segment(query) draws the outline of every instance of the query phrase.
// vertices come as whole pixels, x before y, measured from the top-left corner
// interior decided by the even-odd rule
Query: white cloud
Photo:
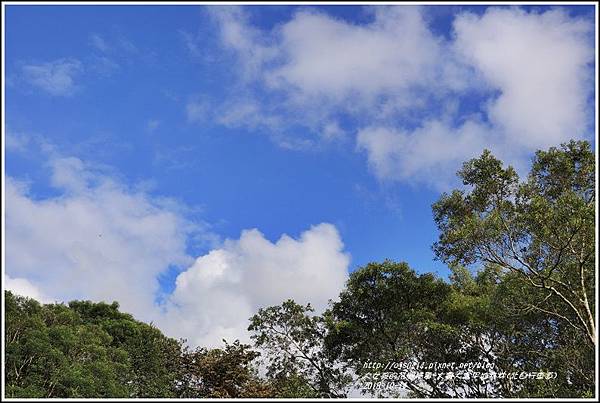
[[[149,319],[158,287],[157,276],[171,265],[184,265],[191,260],[185,253],[187,235],[194,229],[191,223],[184,219],[174,207],[168,206],[159,199],[140,192],[135,192],[102,173],[96,172],[76,158],[58,158],[51,161],[52,184],[62,195],[40,199],[31,196],[22,184],[9,177],[6,183],[6,274],[14,278],[24,278],[38,286],[49,297],[60,299],[86,298],[97,300],[119,301],[125,310],[134,313],[144,319]]]
[[[266,63],[274,58],[277,50],[271,47],[268,42],[269,40],[262,31],[254,27],[250,24],[248,16],[242,7],[236,6],[223,6],[221,7],[210,7],[207,9],[212,17],[219,25],[221,38],[224,45],[237,53],[242,62],[238,67],[241,67],[244,74],[244,79],[250,79],[260,74]]]
[[[430,32],[419,7],[374,7],[373,22],[365,25],[353,24],[306,8],[294,14],[292,19],[268,31],[253,26],[246,8],[238,7],[211,7],[208,11],[219,24],[222,46],[237,55],[237,68],[241,79],[231,98],[216,108],[215,121],[228,127],[243,128],[269,133],[272,140],[282,147],[305,148],[318,144],[318,138],[325,142],[343,138],[345,133],[340,127],[340,113],[364,120],[379,121],[397,113],[405,113],[411,108],[424,108],[428,98],[452,91],[461,91],[466,85],[465,66],[459,64],[446,49],[444,41]],[[301,136],[290,135],[299,127],[307,128]]]
[[[203,39],[184,31],[180,30],[179,33],[185,47],[190,55],[195,58],[199,58],[203,56],[203,52],[198,42]]]
[[[278,111],[267,108],[255,99],[250,99],[240,96],[219,105],[211,104],[207,99],[189,101],[186,105],[186,114],[188,123],[205,123],[211,121],[230,129],[242,128],[268,135],[272,141],[282,148],[291,149],[309,149],[313,144],[312,139],[294,137],[286,134],[289,129],[289,121],[286,122],[284,118]],[[343,131],[333,122],[324,128],[323,137],[331,140],[342,137]]]
[[[591,63],[594,59],[594,50],[590,36],[593,32],[593,26],[587,22],[570,18],[567,14],[559,10],[553,10],[540,14],[530,13],[517,9],[498,9],[492,8],[480,17],[470,14],[459,15],[454,22],[456,37],[455,46],[458,52],[477,68],[489,84],[501,92],[499,97],[491,101],[486,110],[490,119],[498,129],[506,133],[507,141],[530,150],[556,145],[571,138],[581,138],[587,128],[590,109],[585,105],[593,85]]]
[[[321,131],[323,138],[327,140],[335,140],[344,138],[346,136],[346,132],[341,128],[337,121],[330,121],[325,123]]]
[[[240,7],[211,7],[211,12],[219,23],[223,46],[237,53],[243,80],[253,80],[274,96],[274,104],[285,104],[289,119],[299,107],[304,111],[298,119],[317,129],[331,119],[331,113],[341,110],[354,114],[377,116],[381,113],[377,106],[384,103],[389,110],[417,105],[420,101],[413,93],[418,90],[430,91],[435,83],[435,92],[440,93],[464,88],[467,83],[462,68],[446,50],[444,41],[430,32],[419,7],[375,7],[374,21],[363,26],[336,19],[323,13],[305,9],[296,13],[291,20],[269,31],[263,31],[251,25],[249,15]]]
[[[335,227],[330,224],[319,224],[302,233],[298,240],[284,235],[275,243],[270,242],[256,229],[243,231],[238,240],[226,240],[222,247],[198,258],[190,268],[178,276],[175,290],[169,300],[170,306],[163,318],[164,327],[181,336],[192,335],[192,345],[219,345],[222,338],[249,340],[247,332],[248,320],[260,307],[278,304],[289,298],[304,304],[310,302],[319,312],[325,308],[329,299],[336,298],[346,281],[348,273],[349,256],[343,252],[343,244]]]
[[[42,303],[46,303],[50,302],[48,298],[44,296],[38,287],[26,279],[22,278],[12,278],[5,274],[5,282],[4,286],[6,290],[9,290],[18,295],[23,296],[34,299]]]
[[[418,8],[402,6],[377,8],[374,22],[366,25],[355,25],[320,13],[304,11],[296,14],[292,20],[283,26],[277,42],[282,64],[266,72],[266,80],[275,87],[291,86],[306,97],[321,96],[339,101],[349,97],[357,99],[371,99],[379,95],[388,95],[429,84],[433,80],[438,80],[442,72],[440,63],[443,49],[439,40],[427,28]]]
[[[447,185],[454,182],[455,172],[463,161],[478,156],[484,148],[499,150],[488,128],[482,124],[474,121],[468,121],[458,128],[453,128],[443,121],[433,120],[426,122],[420,127],[411,132],[382,127],[368,127],[361,130],[357,136],[357,148],[366,151],[369,165],[377,177],[415,182],[427,183],[445,191]]]
[[[75,77],[82,72],[83,66],[79,60],[70,58],[72,59],[60,59],[53,61],[35,65],[31,64],[22,66],[22,74],[24,79],[31,85],[45,91],[51,95],[58,96],[67,96],[72,94],[77,88],[75,81]]]
[[[189,101],[186,106],[186,114],[188,122],[199,122],[204,120],[208,117],[209,109],[207,103],[203,102],[195,101]]]
[[[50,183],[58,195],[42,197],[33,194],[24,183],[8,176],[6,184],[6,256],[5,278],[8,289],[44,301],[86,299],[98,301],[118,301],[124,311],[132,313],[140,320],[153,321],[170,336],[187,338],[192,344],[218,346],[223,338],[248,340],[248,320],[260,307],[281,303],[284,299],[293,298],[302,303],[310,302],[321,311],[330,299],[336,298],[346,279],[349,260],[337,230],[331,224],[319,224],[302,233],[297,240],[284,234],[276,243],[269,242],[257,229],[243,231],[239,239],[219,242],[203,223],[193,224],[187,216],[186,208],[169,199],[151,196],[140,189],[126,186],[102,170],[73,157],[51,157],[48,163],[51,172]],[[158,277],[173,265],[185,269],[178,275],[174,292],[166,296],[159,286]],[[209,244],[212,250],[195,260],[186,253],[186,245],[190,242]],[[163,303],[156,302],[159,295]]]
[[[322,141],[331,139],[343,118],[356,125],[357,149],[366,151],[371,170],[381,179],[423,183],[444,188],[462,161],[480,153],[485,146],[517,166],[525,166],[532,152],[574,138],[588,138],[593,116],[589,102],[593,80],[593,22],[572,17],[559,9],[542,12],[490,7],[480,16],[460,11],[454,18],[452,36],[447,39],[434,33],[428,24],[426,7],[370,7],[372,21],[365,23],[352,23],[305,7],[290,19],[267,31],[256,28],[243,8],[212,9],[221,25],[222,46],[237,53],[247,97],[258,100],[244,113],[231,113],[235,119],[219,117],[221,123],[233,122],[248,128],[257,127],[279,132],[294,125],[319,134]],[[458,115],[467,108],[470,115]]]
[[[102,52],[107,52],[110,48],[104,38],[98,34],[92,34],[90,37],[90,43],[91,43],[93,47]]]
[[[256,100],[240,99],[224,105],[218,111],[217,121],[228,128],[244,126],[254,130],[258,128],[266,128],[276,132],[282,130],[283,124],[281,116],[276,114],[268,113]]]
[[[417,129],[405,130],[389,126],[371,126],[361,129],[357,136],[358,148],[367,152],[369,164],[378,178],[428,183],[444,190],[451,182],[462,161],[478,156],[484,148],[490,149],[503,160],[513,165],[523,174],[530,154],[537,149],[555,145],[573,138],[585,138],[589,115],[586,103],[589,93],[590,65],[593,55],[586,35],[591,27],[578,20],[573,20],[560,11],[550,11],[543,14],[526,13],[517,9],[492,9],[480,17],[469,14],[461,14],[455,19],[456,40],[453,47],[475,67],[491,87],[500,91],[498,98],[489,98],[481,107],[481,113],[487,116],[489,123],[484,125],[479,118],[468,117],[458,126],[437,119],[425,120]]]

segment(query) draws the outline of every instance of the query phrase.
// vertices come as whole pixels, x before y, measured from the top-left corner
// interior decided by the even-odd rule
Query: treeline
[[[593,397],[596,335],[595,314],[595,163],[589,142],[572,142],[537,153],[528,177],[521,182],[512,167],[506,168],[488,152],[464,164],[459,174],[466,188],[442,195],[432,208],[441,236],[433,247],[436,257],[449,265],[452,274],[447,282],[430,273],[418,274],[406,264],[392,262],[372,263],[351,273],[344,290],[322,315],[291,300],[259,310],[250,320],[251,346],[234,342],[219,349],[188,348],[184,341],[167,338],[156,328],[119,311],[117,304],[74,301],[67,304],[42,305],[33,300],[5,293],[5,363],[6,397],[167,397],[178,398],[215,397],[342,397],[360,394],[382,397]]]
[[[257,353],[236,342],[221,349],[189,349],[184,343],[165,336],[155,327],[135,320],[131,315],[120,312],[118,303],[94,303],[87,301],[73,301],[68,304],[40,304],[34,300],[15,295],[7,291],[5,295],[6,340],[5,349],[5,371],[6,397],[36,397],[43,398],[62,397],[133,397],[230,397],[265,396],[271,393],[266,383],[259,380],[252,365]]]

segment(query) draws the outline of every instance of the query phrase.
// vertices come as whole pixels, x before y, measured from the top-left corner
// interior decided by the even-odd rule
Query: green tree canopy
[[[271,395],[269,384],[258,379],[254,361],[259,354],[238,342],[226,344],[224,349],[188,348],[183,342],[164,336],[157,328],[134,319],[131,315],[120,312],[118,304],[95,303],[88,301],[73,301],[68,304],[40,304],[34,300],[5,292],[5,368],[7,397],[95,398],[102,397],[140,398],[211,397],[263,397]]]
[[[252,338],[257,348],[265,351],[267,360],[267,375],[272,381],[281,397],[345,397],[347,385],[350,379],[339,366],[332,359],[324,347],[326,329],[324,317],[312,314],[313,310],[310,305],[302,306],[289,299],[280,305],[261,309],[251,319],[251,323],[248,330],[252,332]]]
[[[371,263],[351,273],[345,289],[327,314],[329,318],[329,332],[326,339],[327,348],[337,357],[353,369],[357,376],[369,382],[374,371],[370,363],[384,365],[391,363],[448,362],[466,359],[469,353],[461,349],[460,334],[445,318],[452,291],[451,286],[430,273],[419,275],[406,264],[387,261],[381,263]],[[408,371],[401,371],[399,381],[403,387],[386,390],[377,390],[371,393],[382,396],[407,392],[414,397],[450,397],[452,392],[444,381],[411,379]]]
[[[557,148],[537,152],[527,180],[521,183],[513,167],[506,168],[487,150],[479,158],[466,162],[459,174],[468,189],[445,194],[433,205],[434,218],[440,230],[440,239],[434,246],[435,253],[444,262],[466,264],[491,264],[516,274],[529,287],[540,290],[538,298],[527,303],[527,307],[552,316],[558,321],[570,326],[592,346],[596,344],[596,331],[594,314],[595,276],[594,250],[595,246],[595,163],[589,143],[582,141],[572,141]]]

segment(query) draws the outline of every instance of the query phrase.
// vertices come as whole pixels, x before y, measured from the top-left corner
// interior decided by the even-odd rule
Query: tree
[[[430,273],[418,275],[405,263],[386,261],[382,263],[371,263],[352,272],[345,288],[328,313],[329,320],[329,332],[326,339],[327,349],[335,356],[346,363],[363,380],[370,382],[374,372],[378,372],[374,366],[400,362],[412,365],[422,362],[443,362],[458,361],[469,353],[461,350],[459,335],[456,328],[443,321],[444,308],[451,293],[450,286]],[[452,393],[445,381],[413,379],[414,370],[398,371],[402,387],[385,390],[369,391],[378,395],[398,395],[408,390],[414,397],[449,397]]]
[[[485,387],[488,397],[543,397],[550,398],[583,397],[594,389],[594,360],[593,349],[576,338],[571,327],[540,311],[523,308],[538,299],[541,290],[529,287],[517,273],[503,271],[499,266],[485,266],[474,276],[465,267],[457,266],[452,268],[451,285],[453,290],[447,310],[445,321],[460,329],[462,344],[473,350],[479,361],[491,362],[494,373],[554,371],[557,375],[554,379],[521,379],[495,378],[488,381]],[[467,389],[458,391],[462,397],[474,397],[470,385],[466,383]]]
[[[233,344],[229,344],[225,341],[225,349],[212,349],[200,348],[192,349],[185,347],[182,352],[180,360],[180,375],[178,385],[178,397],[185,398],[256,398],[272,396],[273,391],[269,384],[259,379],[256,369],[253,364],[259,353],[251,350],[249,345],[245,345],[236,340]]]
[[[5,361],[6,397],[129,397],[128,386],[121,381],[127,377],[128,370],[127,353],[122,349],[111,346],[111,336],[98,325],[84,322],[79,315],[64,305],[56,304],[43,306],[33,300],[17,296],[7,291],[5,295],[6,318],[5,337],[6,344]]]
[[[479,158],[466,162],[458,173],[469,190],[455,190],[450,194],[445,194],[433,205],[434,219],[441,233],[434,247],[435,254],[443,261],[452,264],[472,265],[477,263],[495,265],[516,275],[529,287],[542,291],[535,300],[527,301],[526,308],[550,315],[562,324],[569,326],[592,347],[596,345],[596,333],[594,313],[595,278],[594,269],[595,162],[589,143],[582,141],[572,141],[557,148],[537,152],[527,180],[521,184],[513,167],[503,168],[502,163],[486,150]]]
[[[465,163],[459,174],[468,189],[445,194],[433,205],[434,217],[441,231],[439,241],[433,246],[437,257],[451,265],[483,266],[483,272],[495,279],[485,292],[475,291],[489,300],[488,310],[492,315],[482,322],[481,330],[470,329],[483,335],[498,368],[506,370],[543,370],[557,372],[557,379],[544,381],[504,382],[495,393],[505,397],[539,396],[544,397],[563,397],[588,396],[594,388],[594,351],[596,340],[594,293],[595,289],[594,233],[595,171],[594,158],[588,143],[572,141],[557,148],[537,152],[527,180],[521,183],[512,167],[503,168],[502,163],[486,151],[478,158]],[[456,294],[459,301],[471,298],[473,287],[464,287]]]
[[[267,376],[272,382],[279,396],[284,397],[346,397],[346,388],[350,379],[328,353],[324,348],[324,341],[326,330],[324,317],[310,314],[314,311],[310,305],[303,306],[296,303],[292,300],[287,300],[280,305],[261,309],[251,319],[251,323],[248,330],[253,332],[252,337],[257,348],[265,351],[267,360]]]
[[[511,272],[499,272],[500,281],[493,295],[492,309],[498,313],[491,322],[500,336],[495,349],[498,359],[496,364],[506,370],[541,371],[557,372],[557,378],[548,380],[521,381],[505,392],[505,396],[514,397],[538,396],[543,397],[582,397],[594,390],[594,348],[583,339],[581,334],[568,324],[552,315],[529,307],[544,297],[543,290],[530,287],[518,274]]]
[[[237,341],[232,344],[226,344],[224,349],[188,348],[184,343],[165,336],[154,326],[135,320],[131,315],[120,312],[118,303],[96,303],[89,301],[72,301],[68,304],[41,304],[33,300],[6,292],[4,301],[6,318],[5,336],[6,350],[5,369],[7,397],[82,398],[116,397],[127,398],[151,398],[268,397],[274,394],[272,386],[259,378],[254,363],[259,354]]]
[[[157,328],[135,320],[131,315],[120,312],[118,303],[109,304],[86,301],[73,301],[68,304],[52,304],[42,305],[34,300],[14,295],[10,292],[5,292],[6,387],[8,397],[57,397],[61,398],[80,397],[174,397],[177,371],[175,365],[180,352],[180,344],[175,340],[165,337]]]
[[[95,303],[88,301],[72,301],[67,305],[81,317],[84,322],[93,324],[98,326],[110,335],[112,348],[123,350],[127,355],[129,373],[122,379],[128,386],[130,397],[172,397],[176,395],[174,389],[178,367],[176,357],[180,354],[181,346],[177,340],[164,336],[160,330],[153,326],[136,320],[130,315],[119,311],[119,305],[116,301],[111,304],[101,303]]]
[[[353,272],[339,299],[325,315],[329,328],[324,340],[329,354],[346,363],[358,377],[364,391],[377,396],[448,397],[458,398],[563,397],[587,396],[594,388],[594,367],[593,350],[573,337],[573,328],[538,310],[524,309],[526,305],[539,297],[540,289],[528,287],[516,273],[503,271],[498,265],[486,265],[474,275],[466,267],[453,265],[449,283],[428,274],[418,275],[405,264],[386,261],[382,263],[372,263]],[[488,378],[447,376],[449,372],[462,375],[457,365],[466,363],[482,363]],[[540,371],[557,372],[556,379],[512,379],[495,374]],[[369,388],[386,373],[394,372],[399,384],[387,389]],[[449,371],[421,369],[415,365],[436,363],[455,363],[457,367]],[[398,369],[384,366],[394,363],[409,365]],[[423,371],[429,371],[438,377],[424,378]]]

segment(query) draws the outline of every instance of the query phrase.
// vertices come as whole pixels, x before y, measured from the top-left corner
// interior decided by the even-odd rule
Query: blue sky
[[[9,183],[7,203],[7,274],[14,288],[46,300],[82,298],[123,300],[124,308],[150,320],[171,312],[159,321],[168,330],[190,309],[211,309],[225,289],[244,298],[212,316],[187,324],[181,332],[199,333],[196,343],[210,343],[222,334],[238,337],[245,323],[238,316],[286,297],[310,295],[319,307],[335,296],[350,271],[371,261],[390,259],[407,262],[418,271],[448,275],[447,267],[432,258],[431,246],[438,234],[429,207],[443,192],[460,185],[453,176],[461,163],[488,148],[524,173],[533,152],[572,138],[593,140],[594,6],[538,7],[428,6],[421,7],[303,6],[204,7],[198,6],[14,6],[6,6],[6,173]],[[278,280],[277,265],[290,265],[289,272]],[[279,290],[258,297],[251,288]],[[81,280],[65,286],[65,278]]]

